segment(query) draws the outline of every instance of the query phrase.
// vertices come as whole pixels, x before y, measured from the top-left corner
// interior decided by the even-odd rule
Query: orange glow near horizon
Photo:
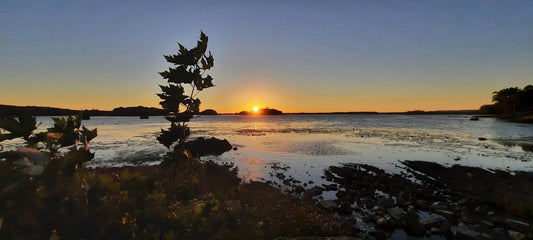
[[[267,107],[277,109],[287,113],[312,112],[346,112],[355,111],[398,112],[418,110],[430,111],[439,110],[457,110],[478,109],[482,104],[491,104],[489,89],[479,94],[474,94],[469,91],[455,91],[451,89],[435,93],[425,93],[426,89],[422,88],[392,92],[386,90],[363,92],[350,89],[346,90],[342,89],[332,93],[325,91],[321,92],[321,97],[317,98],[314,91],[302,91],[294,92],[267,83],[270,79],[258,79],[257,82],[244,84],[240,87],[236,88],[227,87],[221,84],[218,88],[209,89],[198,96],[202,101],[201,110],[213,109],[220,113],[225,113],[229,114],[252,110],[255,114],[259,109]],[[155,94],[156,90],[124,94],[111,94],[107,91],[95,93],[83,93],[64,91],[60,93],[51,93],[47,90],[47,95],[43,97],[37,97],[40,92],[29,88],[30,97],[22,98],[14,91],[4,93],[1,104],[24,106],[38,106],[64,108],[76,110],[88,109],[111,110],[115,108],[140,106],[160,108],[159,99]],[[450,99],[449,92],[454,92],[454,97]]]

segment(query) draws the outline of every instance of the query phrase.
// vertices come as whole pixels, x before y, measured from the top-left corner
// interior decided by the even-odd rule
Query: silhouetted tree
[[[497,113],[505,113],[522,112],[533,111],[533,85],[529,85],[521,89],[517,87],[506,88],[498,91],[493,92],[493,96],[492,99]]]
[[[496,105],[490,104],[486,105],[482,105],[479,110],[480,113],[487,114],[497,114],[498,112],[495,106]]]
[[[214,60],[211,51],[206,55],[208,41],[208,37],[202,32],[196,48],[188,49],[178,43],[179,49],[177,55],[164,55],[166,61],[174,65],[166,71],[158,73],[169,83],[166,86],[160,85],[162,93],[157,94],[162,100],[159,104],[170,114],[165,118],[171,122],[170,128],[161,130],[161,134],[156,138],[159,142],[168,148],[173,144],[177,142],[175,149],[184,148],[186,139],[190,134],[190,130],[186,123],[192,118],[194,112],[199,112],[200,99],[195,98],[198,93],[204,89],[214,86],[212,82],[213,78],[209,75],[204,76],[207,70],[211,69],[214,65]],[[186,90],[191,92],[189,95],[184,94]]]

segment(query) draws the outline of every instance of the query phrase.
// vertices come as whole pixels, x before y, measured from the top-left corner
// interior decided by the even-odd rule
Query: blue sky
[[[389,111],[455,109],[475,109],[490,102],[492,91],[507,87],[533,85],[533,1],[239,1],[19,1],[5,0],[0,3],[0,104],[52,106],[79,109],[91,108],[108,109],[121,106],[158,106],[158,84],[165,84],[157,73],[169,67],[162,56],[177,52],[177,41],[188,47],[194,46],[202,29],[209,37],[209,48],[215,57],[215,68],[211,71],[216,87],[208,89],[199,95],[203,103],[202,108],[213,108],[221,112],[234,112],[250,109],[254,106],[278,108],[288,112],[312,111],[316,112],[339,111]]]

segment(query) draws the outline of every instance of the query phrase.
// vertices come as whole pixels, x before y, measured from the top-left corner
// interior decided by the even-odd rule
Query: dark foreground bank
[[[301,186],[293,186],[294,192],[285,193],[267,183],[254,182],[244,183],[238,178],[236,169],[210,162],[204,163],[197,158],[175,159],[171,157],[160,166],[144,166],[117,168],[75,168],[69,172],[61,170],[61,164],[48,166],[42,174],[29,177],[16,169],[4,166],[0,168],[0,204],[0,239],[276,239],[403,239],[407,235],[432,239],[533,239],[533,174],[522,172],[512,173],[457,166],[446,167],[433,163],[414,161],[403,162],[408,174],[392,175],[372,166],[352,164],[329,167],[323,176],[332,183],[306,190]],[[323,192],[332,192],[338,197],[334,200],[324,200],[320,198]]]

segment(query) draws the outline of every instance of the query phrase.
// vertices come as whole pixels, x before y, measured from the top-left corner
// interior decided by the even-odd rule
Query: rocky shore
[[[494,171],[456,165],[447,167],[434,163],[419,161],[402,161],[406,171],[404,174],[390,174],[378,168],[362,164],[350,164],[329,167],[325,172],[324,178],[332,183],[313,187],[299,194],[303,199],[313,202],[338,218],[344,228],[348,228],[351,236],[363,239],[404,239],[409,235],[415,239],[510,239],[514,240],[533,239],[533,173],[523,172]],[[335,199],[324,199],[324,193],[335,194]],[[293,190],[301,189],[302,186],[292,185]]]

